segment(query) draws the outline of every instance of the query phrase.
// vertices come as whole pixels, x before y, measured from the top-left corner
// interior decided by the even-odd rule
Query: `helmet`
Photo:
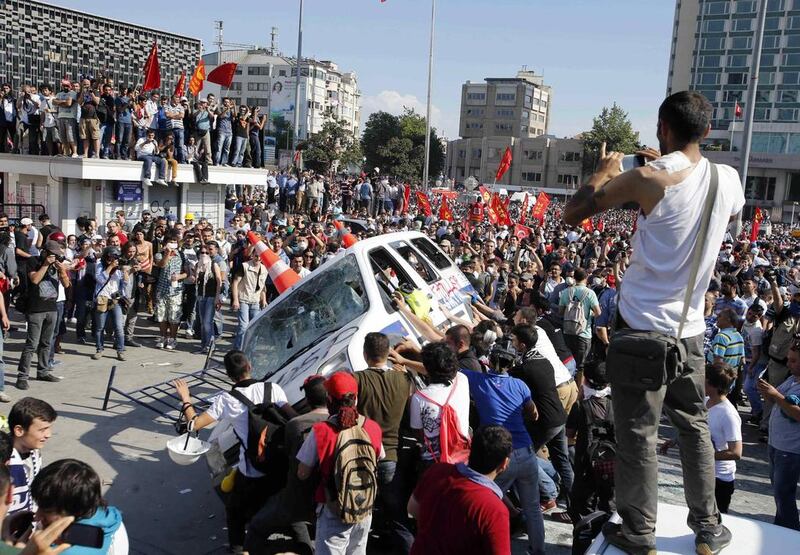
[[[119,259],[122,253],[119,247],[113,246],[108,246],[103,249],[102,256],[104,258],[114,258]]]
[[[55,230],[48,235],[47,240],[50,240],[60,242],[66,242],[66,235],[60,230]]]

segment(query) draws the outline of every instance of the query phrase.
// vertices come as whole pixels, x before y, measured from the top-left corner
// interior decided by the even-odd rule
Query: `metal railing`
[[[0,210],[8,215],[10,223],[14,224],[18,223],[21,219],[26,217],[31,218],[35,223],[38,219],[38,217],[46,212],[44,205],[40,204],[10,203],[0,203]]]

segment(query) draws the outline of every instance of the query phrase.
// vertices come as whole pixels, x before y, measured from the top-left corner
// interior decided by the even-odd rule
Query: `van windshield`
[[[271,377],[291,360],[300,356],[331,334],[365,313],[369,307],[368,298],[355,256],[351,254],[322,268],[303,279],[294,291],[271,307],[260,317],[252,323],[247,333],[243,350],[251,361],[253,369],[253,378],[262,379]]]

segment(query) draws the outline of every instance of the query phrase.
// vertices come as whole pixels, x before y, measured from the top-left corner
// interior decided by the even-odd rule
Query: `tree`
[[[299,145],[298,149],[303,150],[303,161],[307,167],[319,173],[327,173],[334,167],[340,164],[347,164],[355,162],[360,163],[360,148],[353,135],[352,131],[335,118],[325,121],[321,130]]]
[[[293,128],[291,122],[287,121],[283,116],[277,115],[272,118],[271,126],[270,127],[272,135],[276,138],[276,149],[291,149],[291,140],[293,133]]]
[[[392,138],[400,138],[401,132],[399,118],[387,112],[379,111],[371,114],[366,122],[363,134],[361,140],[361,149],[365,158],[365,166],[371,171],[375,166],[384,170],[389,166],[390,160],[390,156],[381,153],[386,151],[381,147],[385,147]]]
[[[634,130],[627,114],[621,107],[614,103],[611,108],[604,107],[599,115],[594,118],[592,129],[581,136],[584,142],[583,165],[583,170],[586,175],[594,171],[599,155],[601,144],[605,141],[607,151],[617,151],[630,154],[641,148],[639,141],[639,133]]]

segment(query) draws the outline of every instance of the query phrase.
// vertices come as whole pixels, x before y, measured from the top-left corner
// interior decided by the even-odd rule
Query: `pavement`
[[[176,435],[173,425],[176,412],[166,418],[113,392],[106,412],[102,407],[111,367],[117,366],[114,386],[126,392],[169,380],[202,369],[206,357],[192,353],[199,341],[180,338],[176,351],[156,350],[153,346],[157,337],[156,326],[140,316],[137,337],[145,347],[126,349],[127,361],[117,362],[114,349],[106,346],[106,356],[96,361],[89,358],[95,352],[94,345],[77,345],[72,324],[63,342],[64,354],[56,357],[63,362],[53,372],[64,379],[59,383],[30,382],[30,389],[25,392],[15,389],[16,367],[24,342],[24,331],[12,331],[5,343],[5,390],[14,401],[28,395],[51,402],[59,414],[53,434],[43,451],[45,463],[68,457],[80,459],[93,466],[100,476],[107,502],[121,509],[129,535],[132,554],[163,555],[197,555],[226,553],[226,526],[223,505],[211,488],[208,471],[203,460],[189,466],[179,466],[170,460],[165,449],[166,442]],[[731,506],[731,513],[771,522],[774,512],[765,444],[757,442],[757,432],[753,426],[744,425],[744,458],[738,463],[737,483]],[[685,506],[677,448],[668,455],[660,457],[659,492],[661,501]],[[570,554],[572,526],[545,520],[547,553]],[[217,361],[228,348],[235,321],[227,312],[224,338],[217,344]],[[525,540],[515,539],[513,553],[525,554]],[[12,311],[12,326],[18,326],[22,316]],[[0,405],[0,413],[7,414],[11,404]],[[150,406],[165,409],[166,405],[152,400]],[[668,425],[663,425],[662,436],[671,435]],[[163,399],[173,389],[164,387]]]

